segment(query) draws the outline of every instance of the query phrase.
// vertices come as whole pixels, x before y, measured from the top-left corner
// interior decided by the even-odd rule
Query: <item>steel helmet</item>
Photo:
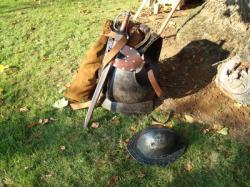
[[[152,125],[135,134],[130,140],[127,146],[129,152],[132,156],[134,158],[141,163],[148,164],[166,165],[173,162],[183,154],[187,146],[187,144],[183,137],[177,134],[172,130],[162,125]]]

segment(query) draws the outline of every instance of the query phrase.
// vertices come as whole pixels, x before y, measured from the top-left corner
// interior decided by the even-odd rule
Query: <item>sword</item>
[[[116,33],[115,40],[114,42],[112,38],[109,38],[107,46],[106,51],[103,62],[104,66],[103,67],[102,72],[95,90],[92,98],[91,103],[86,115],[84,123],[84,128],[88,128],[87,127],[90,121],[96,104],[98,100],[103,88],[106,81],[109,73],[113,64],[109,62],[113,59],[113,55],[118,53],[122,47],[126,44],[127,39],[126,37],[124,41],[124,32],[125,32],[129,21],[130,13],[131,12],[126,12],[125,17],[125,18],[122,23],[118,33]],[[105,63],[107,60],[108,58],[108,62],[107,64]],[[111,50],[114,49],[114,51]]]

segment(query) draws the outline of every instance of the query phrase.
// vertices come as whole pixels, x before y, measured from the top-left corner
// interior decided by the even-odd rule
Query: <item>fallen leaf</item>
[[[189,172],[192,170],[193,166],[191,161],[188,161],[188,162],[185,167],[185,169]]]
[[[224,128],[220,130],[216,132],[223,135],[228,135],[228,128],[224,127],[226,128]]]
[[[25,113],[23,112],[28,112],[30,110],[26,107],[23,107],[19,109],[19,111]]]
[[[38,123],[42,125],[43,125],[49,122],[49,119],[45,118],[46,119],[39,119],[39,122]]]
[[[3,92],[3,88],[0,87],[0,96]]]
[[[145,177],[145,173],[141,172],[138,174],[138,178],[144,178]]]
[[[10,68],[8,67],[10,66],[6,65],[7,66],[0,64],[0,73],[4,72],[4,70]]]
[[[68,100],[67,100],[64,98],[63,98],[59,100],[54,103],[53,106],[55,108],[61,109],[67,106],[68,104]]]
[[[129,144],[129,139],[128,138],[126,139],[125,140],[126,145],[128,142]]]
[[[120,121],[118,117],[116,116],[111,122],[111,124],[116,126],[120,124]]]
[[[52,177],[52,176],[51,172],[50,174],[45,175],[46,178]]]
[[[212,128],[214,128],[212,129],[218,131],[222,129],[223,129],[223,125],[219,124],[214,124]]]
[[[58,93],[63,93],[66,89],[64,86],[62,89],[61,87],[58,91]]]
[[[193,117],[187,114],[185,114],[184,117],[186,122],[191,123],[195,122],[194,121]]]
[[[60,146],[60,149],[63,151],[66,149],[65,146],[61,145],[63,146]]]
[[[27,128],[31,128],[39,124],[35,123],[37,122],[33,122],[27,126],[29,127]]]
[[[135,132],[136,130],[136,128],[135,127],[131,127],[130,130],[130,131]]]
[[[16,15],[19,16],[23,14],[23,12],[21,11],[16,11]]]
[[[110,180],[110,186],[116,186],[118,182],[118,176],[112,176]]]
[[[5,177],[3,180],[3,186],[10,187],[15,187],[15,185],[13,181],[13,180],[8,177]]]
[[[123,148],[124,145],[126,147],[128,145],[129,141],[128,137],[127,139],[125,139],[122,143],[121,149],[122,148]]]
[[[69,88],[71,84],[70,83],[66,83],[65,86],[67,88]]]
[[[96,129],[99,128],[100,124],[97,122],[93,122],[91,126],[91,127]]]
[[[234,107],[239,108],[241,108],[243,105],[244,104],[238,103],[234,103]]]
[[[169,128],[173,128],[173,124],[169,123],[171,124],[166,124],[166,127]]]
[[[204,128],[206,129],[202,129],[202,133],[205,134],[206,134],[211,131],[210,130],[209,128]]]
[[[52,117],[50,117],[49,120],[51,121],[55,121],[58,120]]]
[[[42,181],[43,180],[46,180],[54,175],[54,173],[53,172],[49,172],[49,173],[41,176]]]

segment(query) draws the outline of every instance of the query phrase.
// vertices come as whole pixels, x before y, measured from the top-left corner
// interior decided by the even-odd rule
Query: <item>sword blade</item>
[[[94,110],[95,106],[98,101],[100,95],[106,79],[107,79],[108,74],[111,68],[111,64],[109,64],[105,67],[103,67],[101,75],[98,81],[98,83],[95,90],[92,98],[91,103],[88,109],[85,119],[84,124],[84,128],[87,128],[88,124],[89,123]],[[109,38],[105,52],[106,55],[109,51],[110,51],[112,47],[114,42],[112,38]]]
[[[87,127],[90,121],[93,111],[98,100],[101,93],[106,80],[109,72],[111,68],[112,65],[109,63],[103,70],[102,72],[96,88],[93,95],[90,107],[89,107],[85,120],[84,124],[84,128],[88,128]]]

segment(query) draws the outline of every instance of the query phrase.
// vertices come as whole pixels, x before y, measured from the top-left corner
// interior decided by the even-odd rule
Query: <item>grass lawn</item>
[[[37,1],[29,0],[0,0],[0,65],[6,65],[10,67],[0,74],[0,186],[105,186],[109,185],[128,186],[241,186],[250,186],[250,148],[232,138],[215,133],[202,134],[201,130],[205,125],[184,123],[174,119],[170,122],[175,130],[185,136],[190,143],[186,153],[176,162],[166,167],[148,166],[141,165],[131,158],[126,150],[125,140],[131,137],[133,133],[132,129],[139,130],[151,124],[149,115],[133,116],[118,115],[98,108],[92,120],[100,123],[100,129],[83,129],[82,124],[87,110],[74,112],[68,107],[61,110],[54,109],[52,106],[54,102],[62,97],[62,92],[65,84],[71,81],[88,47],[98,36],[103,20],[107,18],[112,18],[122,10],[131,9],[138,6],[138,2],[133,0],[83,0],[79,1],[55,0],[41,0],[40,5]],[[30,128],[28,126],[47,118],[51,118],[48,123]],[[26,106],[30,111],[24,112],[18,111]],[[153,111],[154,115],[162,115],[160,111]]]

